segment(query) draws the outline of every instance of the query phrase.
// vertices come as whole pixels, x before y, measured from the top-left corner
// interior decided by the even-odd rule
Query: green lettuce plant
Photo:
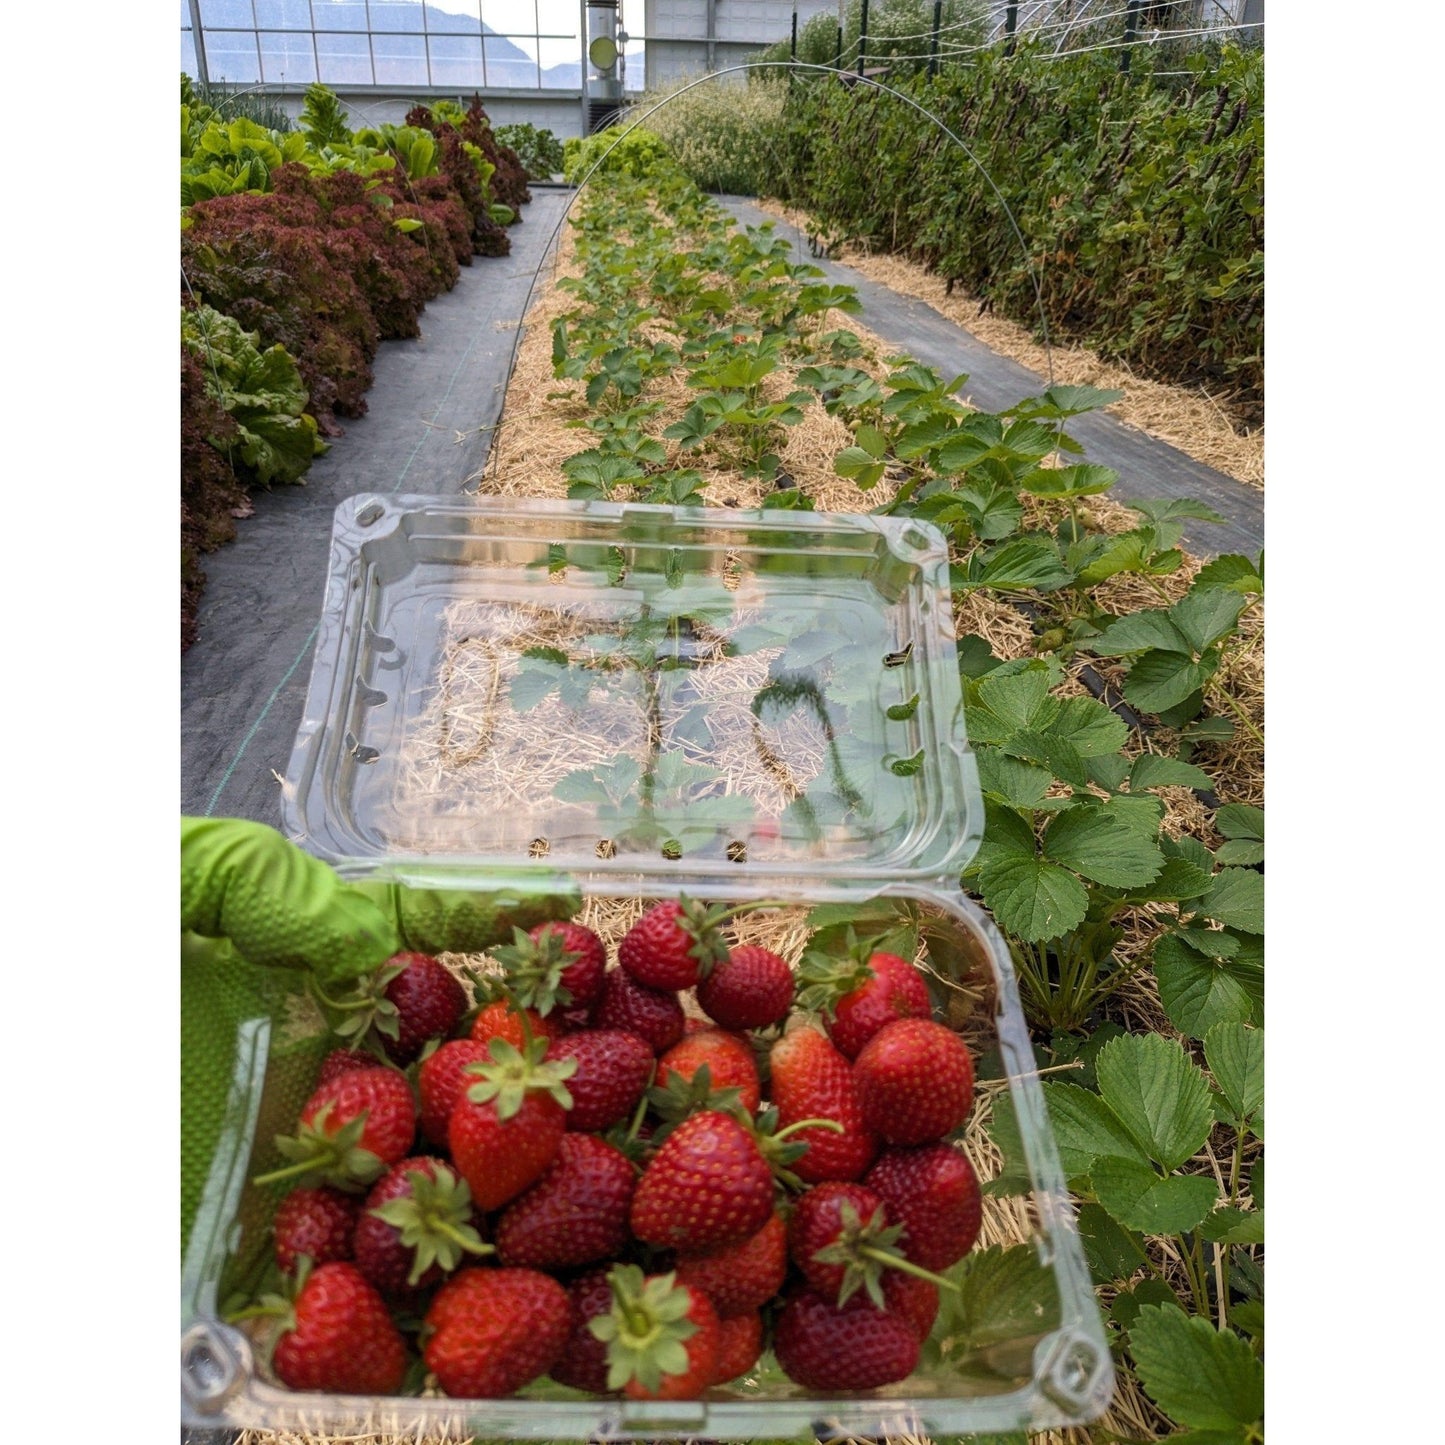
[[[247,332],[231,318],[206,306],[181,310],[182,342],[200,359],[210,393],[237,425],[237,439],[217,445],[239,473],[262,485],[299,482],[313,459],[329,450],[319,435],[315,419],[304,411],[307,393],[293,359],[281,344],[259,351],[257,334]]]

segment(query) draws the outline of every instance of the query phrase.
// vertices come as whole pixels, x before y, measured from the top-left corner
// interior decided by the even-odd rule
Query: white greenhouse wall
[[[790,36],[794,6],[791,0],[713,0],[710,7],[707,0],[644,0],[648,90],[666,86],[685,76],[723,69],[748,61],[756,51]],[[798,0],[797,9],[799,30],[819,11],[836,12],[836,0]],[[708,39],[709,9],[713,20],[712,44]]]

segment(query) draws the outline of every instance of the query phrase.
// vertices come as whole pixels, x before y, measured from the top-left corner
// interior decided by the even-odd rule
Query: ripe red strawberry
[[[848,1058],[854,1059],[870,1039],[884,1026],[900,1018],[929,1018],[932,1008],[929,992],[922,976],[913,965],[898,955],[885,952],[873,952],[866,961],[872,975],[838,1000],[825,1027],[835,1046]]]
[[[752,1133],[730,1115],[705,1110],[686,1119],[670,1133],[645,1170],[633,1198],[630,1219],[633,1234],[645,1243],[700,1254],[751,1236],[763,1227],[773,1210],[773,1174]]]
[[[795,983],[792,971],[780,955],[756,945],[737,945],[730,948],[728,959],[716,964],[711,972],[697,984],[697,1000],[704,1012],[721,1027],[734,1030],[761,1029],[781,1021],[790,1010],[794,999]]]
[[[725,1384],[746,1374],[754,1368],[762,1352],[763,1342],[763,1320],[760,1312],[754,1311],[719,1321],[719,1341],[717,1359],[711,1380],[712,1385]]]
[[[953,1132],[965,1121],[973,1100],[973,1064],[968,1048],[954,1032],[930,1019],[909,1018],[889,1023],[867,1043],[855,1062],[854,1075],[866,1125],[888,1145],[907,1146],[933,1142]]]
[[[628,1220],[636,1179],[632,1164],[619,1149],[592,1134],[568,1133],[562,1138],[554,1161],[540,1179],[507,1207],[497,1223],[495,1234],[498,1257],[503,1265],[558,1272],[618,1255],[629,1242]]]
[[[285,1274],[294,1274],[300,1257],[307,1256],[316,1264],[352,1259],[352,1235],[359,1207],[356,1198],[330,1188],[302,1188],[289,1193],[277,1209],[273,1226],[275,1253],[278,1267]]]
[[[793,1211],[788,1230],[789,1254],[810,1288],[841,1307],[856,1293],[864,1294],[879,1308],[889,1308],[889,1281],[894,1274],[907,1273],[933,1285],[941,1284],[955,1291],[958,1286],[926,1270],[905,1256],[900,1241],[903,1227],[891,1221],[885,1202],[865,1186],[851,1183],[824,1183],[804,1194]],[[937,1297],[935,1288],[932,1304],[936,1311]]]
[[[761,1229],[744,1240],[701,1255],[679,1255],[676,1262],[677,1281],[703,1289],[712,1301],[720,1317],[724,1320],[758,1310],[778,1293],[784,1282],[788,1266],[787,1229],[781,1214],[775,1210]]]
[[[824,1391],[873,1389],[905,1379],[916,1368],[921,1342],[912,1322],[907,1317],[876,1308],[864,1293],[856,1294],[841,1309],[813,1290],[803,1289],[790,1296],[777,1320],[772,1341],[777,1362],[790,1379],[808,1389]]]
[[[469,1189],[445,1162],[425,1155],[401,1160],[370,1190],[355,1228],[353,1243],[355,1264],[382,1294],[404,1294],[433,1286],[458,1267],[467,1256],[491,1252],[473,1222],[473,1208]]]
[[[293,1389],[376,1395],[394,1394],[401,1388],[406,1372],[406,1348],[383,1300],[352,1263],[339,1261],[317,1265],[301,1284],[272,1357],[272,1367],[282,1383]]]
[[[503,1039],[519,1051],[524,1047],[525,1035],[522,1023],[523,1012],[532,1037],[553,1040],[563,1036],[564,1027],[560,1017],[544,1017],[531,1008],[519,1012],[505,997],[489,1003],[480,1009],[473,1022],[469,1037],[475,1041],[488,1043],[495,1038]]]
[[[663,1052],[684,1036],[685,1014],[675,993],[648,987],[635,981],[624,969],[616,968],[605,974],[603,993],[592,1015],[593,1028],[630,1032],[646,1040],[656,1054]]]
[[[835,1047],[848,1058],[854,1060],[869,1039],[885,1025],[903,1017],[930,1017],[932,1003],[922,975],[901,956],[859,945],[850,932],[848,952],[842,957],[818,950],[805,954],[799,969],[800,1004],[823,1015],[824,1027]]]
[[[975,1242],[981,1226],[982,1208],[979,1180],[968,1158],[960,1149],[942,1143],[907,1149],[884,1149],[863,1182],[884,1200],[893,1219],[905,1227],[900,1244],[909,1259],[929,1270],[944,1270],[964,1256]]]
[[[567,1083],[574,1102],[565,1125],[569,1131],[600,1132],[629,1118],[651,1079],[655,1063],[652,1047],[640,1036],[616,1029],[596,1029],[573,1033],[550,1045],[548,1060],[575,1059],[577,1068]]]
[[[380,1061],[378,1056],[363,1049],[338,1048],[329,1052],[323,1060],[316,1081],[316,1087],[329,1082],[343,1073],[362,1068],[375,1068]]]
[[[930,1281],[898,1270],[887,1270],[884,1276],[882,1286],[886,1309],[891,1313],[903,1317],[912,1325],[920,1340],[926,1340],[931,1332],[938,1312],[940,1299],[938,1287]]]
[[[560,1384],[598,1394],[608,1393],[608,1369],[607,1346],[589,1327],[592,1320],[610,1314],[614,1300],[608,1277],[610,1266],[586,1271],[567,1286],[573,1321],[568,1341],[559,1358],[550,1371],[551,1378]]]
[[[658,1058],[655,1087],[666,1090],[674,1074],[686,1083],[693,1080],[701,1067],[708,1066],[711,1089],[737,1088],[739,1103],[751,1114],[758,1109],[761,1099],[761,1085],[752,1049],[747,1042],[736,1035],[717,1029],[704,1029],[689,1033]]]
[[[631,1398],[668,1400],[696,1398],[710,1385],[716,1366],[720,1332],[717,1315],[706,1293],[675,1282],[671,1274],[646,1278],[637,1266],[616,1266],[608,1276],[614,1298],[613,1310],[592,1320],[588,1328],[608,1346],[608,1389],[620,1389]]]
[[[575,1068],[575,1061],[543,1062],[547,1041],[538,1037],[521,1053],[500,1038],[490,1043],[491,1064],[469,1066],[478,1076],[455,1103],[449,1117],[448,1136],[453,1162],[469,1186],[477,1206],[485,1211],[496,1210],[531,1186],[553,1162],[565,1131],[566,1112],[572,1101],[564,1083]]]
[[[488,1042],[469,1038],[445,1042],[421,1063],[417,1076],[418,1091],[420,1099],[420,1127],[427,1140],[443,1150],[448,1147],[447,1126],[451,1109],[466,1087],[475,1081],[476,1075],[469,1076],[464,1072],[470,1064],[489,1061]]]
[[[538,942],[545,933],[560,934],[564,952],[577,954],[576,959],[566,964],[561,972],[561,985],[570,994],[572,1007],[590,1007],[600,997],[607,960],[604,945],[593,931],[577,923],[552,921],[541,924],[531,930],[531,938]]]
[[[423,1352],[426,1367],[434,1373],[445,1393],[456,1398],[498,1398],[512,1394],[553,1367],[566,1344],[572,1325],[571,1307],[565,1289],[548,1275],[525,1269],[468,1268],[450,1278],[437,1293],[425,1317],[429,1332]]]
[[[828,1118],[841,1125],[841,1134],[814,1127],[799,1130],[792,1139],[809,1147],[790,1168],[805,1183],[860,1180],[878,1151],[877,1133],[865,1125],[861,1104],[850,1063],[819,1030],[809,1027],[797,1027],[775,1043],[770,1052],[770,1094],[784,1127],[812,1118]]]
[[[861,1253],[854,1258],[837,1248],[841,1242],[853,1243],[861,1238],[859,1249],[868,1249],[886,1225],[886,1210],[881,1198],[858,1183],[826,1182],[806,1192],[798,1201],[788,1225],[788,1249],[791,1259],[803,1275],[809,1287],[839,1305],[864,1284],[867,1264],[877,1265],[870,1278],[877,1281],[883,1267],[880,1261],[865,1258]],[[880,1281],[876,1302],[882,1302]],[[877,1228],[867,1227],[876,1220]]]
[[[296,1136],[277,1136],[276,1146],[290,1164],[255,1180],[259,1185],[298,1176],[303,1184],[324,1182],[350,1190],[370,1183],[409,1152],[416,1133],[416,1115],[411,1089],[405,1077],[394,1069],[380,1066],[347,1071],[317,1089],[303,1107]]]
[[[618,945],[618,963],[635,981],[648,987],[676,992],[694,986],[729,954],[716,926],[722,911],[682,897],[654,904],[629,931]]]
[[[390,961],[390,967],[401,966],[401,971],[386,984],[383,996],[395,1007],[398,1032],[393,1038],[382,1028],[381,1045],[391,1060],[402,1068],[415,1060],[429,1040],[447,1037],[456,1026],[467,1006],[467,996],[460,982],[435,958],[419,953],[401,953]]]

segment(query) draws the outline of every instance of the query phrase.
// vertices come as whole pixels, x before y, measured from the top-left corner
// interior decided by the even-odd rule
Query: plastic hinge
[[[1093,1339],[1069,1329],[1061,1329],[1041,1343],[1036,1375],[1044,1392],[1056,1405],[1076,1415],[1093,1406],[1101,1406],[1106,1403],[1112,1389],[1112,1367],[1107,1353]]]
[[[210,1416],[220,1412],[229,1398],[240,1388],[245,1378],[247,1350],[243,1338],[234,1330],[212,1321],[200,1321],[186,1330],[181,1339],[181,1390],[186,1403],[197,1415]]]

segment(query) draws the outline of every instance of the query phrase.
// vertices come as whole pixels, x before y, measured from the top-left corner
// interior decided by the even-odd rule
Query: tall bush
[[[1243,419],[1257,424],[1263,412],[1263,53],[1231,47],[1188,55],[1185,76],[1151,76],[1142,57],[1125,73],[1114,50],[1058,56],[1024,40],[1011,57],[998,47],[971,55],[968,63],[888,81],[959,136],[979,161],[975,166],[942,130],[896,97],[831,77],[799,78],[788,91],[777,143],[761,148],[763,189],[810,210],[825,231],[909,256],[961,283],[1001,313],[1037,326],[1040,295],[1053,339],[1082,342],[1164,380],[1201,382],[1230,395]]]
[[[755,194],[766,171],[763,150],[778,145],[778,132],[783,122],[786,78],[765,73],[744,84],[729,79],[705,80],[700,76],[683,77],[665,91],[648,92],[636,102],[628,119],[647,114],[646,127],[664,142],[698,188],[715,193]]]

